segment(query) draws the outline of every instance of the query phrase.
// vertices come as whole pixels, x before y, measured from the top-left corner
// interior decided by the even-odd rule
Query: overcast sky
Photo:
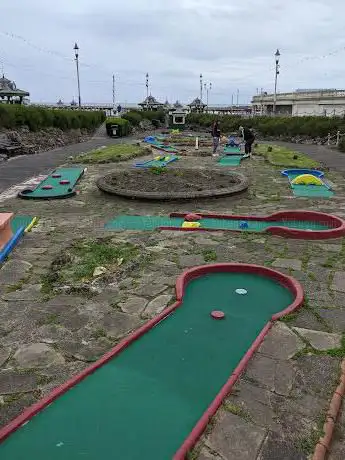
[[[299,88],[343,88],[345,71],[344,0],[175,0],[171,2],[167,0],[14,0],[0,3],[0,70],[2,64],[6,76],[15,81],[19,88],[31,91],[31,101],[55,102],[61,98],[65,103],[77,98],[76,76],[73,47],[76,41],[80,48],[80,72],[82,102],[107,102],[112,100],[112,73],[116,75],[117,102],[137,102],[146,96],[145,73],[150,74],[150,92],[160,100],[189,102],[199,94],[199,74],[203,74],[205,81],[213,83],[208,102],[230,104],[233,93],[235,102],[238,88],[240,103],[247,103],[259,88],[271,92],[274,87],[274,53],[278,47],[281,52],[281,70],[278,86],[279,91],[289,91]]]

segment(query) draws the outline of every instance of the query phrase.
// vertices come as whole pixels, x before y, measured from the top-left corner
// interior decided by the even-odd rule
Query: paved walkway
[[[52,150],[33,155],[18,156],[0,165],[0,193],[4,191],[10,187],[39,174],[46,174],[52,169],[65,162],[71,156],[75,156],[102,146],[118,143],[128,142],[129,138],[121,139],[113,139],[106,136],[105,128],[103,125],[89,141],[77,144],[73,144]]]
[[[291,143],[283,142],[273,142],[278,145],[284,146],[293,150],[299,151],[308,155],[314,159],[321,162],[329,168],[339,172],[343,175],[345,175],[345,153],[340,152],[327,147],[318,145],[300,144]]]

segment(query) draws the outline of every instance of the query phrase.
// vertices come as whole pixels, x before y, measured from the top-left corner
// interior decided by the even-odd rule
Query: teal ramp
[[[334,196],[334,192],[328,187],[324,181],[323,175],[320,171],[306,170],[301,169],[300,171],[296,170],[287,170],[282,172],[283,175],[288,177],[292,190],[295,196],[299,197],[316,198],[330,198]],[[323,181],[324,185],[298,185],[292,184],[293,179],[303,174],[310,174],[314,175],[319,178]]]

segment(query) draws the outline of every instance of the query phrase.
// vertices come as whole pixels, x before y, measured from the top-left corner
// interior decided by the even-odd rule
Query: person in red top
[[[213,138],[213,156],[218,156],[217,151],[219,145],[221,133],[219,126],[219,122],[217,120],[213,122],[211,133],[211,134]]]

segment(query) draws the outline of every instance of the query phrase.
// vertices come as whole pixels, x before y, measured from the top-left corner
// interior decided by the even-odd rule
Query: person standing
[[[217,120],[213,122],[211,134],[213,138],[213,156],[218,156],[217,150],[219,146],[220,139],[221,133],[219,126],[219,122]]]
[[[245,154],[249,154],[251,157],[252,150],[252,146],[255,140],[255,135],[251,129],[247,128],[245,128],[241,126],[239,129],[243,138],[245,142]]]

